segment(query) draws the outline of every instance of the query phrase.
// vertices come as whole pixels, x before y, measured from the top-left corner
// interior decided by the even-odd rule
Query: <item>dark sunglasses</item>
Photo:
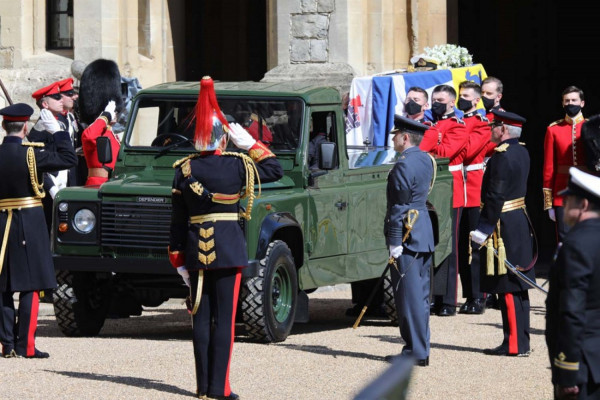
[[[62,95],[59,93],[55,93],[57,94],[51,94],[46,97],[49,97],[55,100],[60,100],[62,99]]]
[[[497,121],[495,120],[491,122],[487,125],[492,128],[496,127],[503,126],[503,122],[501,121]]]
[[[76,93],[72,90],[68,90],[70,91],[61,92],[60,94],[68,97],[73,97],[75,94]]]

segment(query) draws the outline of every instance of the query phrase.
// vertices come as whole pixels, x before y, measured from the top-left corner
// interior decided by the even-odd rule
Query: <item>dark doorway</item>
[[[474,61],[483,64],[488,74],[500,78],[504,84],[504,97],[501,103],[506,110],[515,112],[527,118],[521,141],[526,142],[531,158],[527,203],[528,209],[533,218],[535,229],[543,246],[551,247],[555,245],[554,225],[543,210],[542,184],[543,144],[546,128],[551,122],[565,117],[561,105],[561,93],[568,85],[576,85],[584,91],[586,104],[583,112],[586,117],[600,113],[600,96],[597,67],[600,63],[600,53],[594,50],[600,41],[597,17],[598,7],[595,2],[558,2],[538,0],[527,1],[517,0],[448,0],[448,10],[456,10],[457,24],[452,24],[458,31],[458,44],[466,48],[473,54]]]
[[[266,0],[249,1],[245,0],[222,0],[218,1],[196,0],[186,0],[184,6],[169,4],[170,11],[182,12],[184,16],[177,19],[185,26],[174,26],[174,31],[179,30],[179,35],[174,34],[173,38],[177,68],[177,80],[198,81],[205,75],[210,75],[214,80],[235,81],[250,80],[257,81],[262,79],[267,69]],[[173,14],[171,20],[173,25]]]

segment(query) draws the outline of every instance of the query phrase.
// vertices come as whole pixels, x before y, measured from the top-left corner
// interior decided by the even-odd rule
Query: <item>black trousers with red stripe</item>
[[[458,250],[459,228],[463,207],[452,208],[451,214],[452,232],[452,250],[450,254],[434,271],[433,293],[435,305],[447,305],[453,307],[457,305],[458,273]]]
[[[480,207],[463,207],[460,223],[459,250],[459,270],[462,288],[463,297],[469,300],[474,299],[483,299],[485,294],[480,291],[480,252],[475,249],[471,253],[471,263],[469,263],[469,252],[470,232],[476,229],[480,214]]]
[[[8,354],[14,349],[18,355],[25,356],[33,356],[35,353],[35,339],[39,306],[39,291],[27,291],[19,293],[19,304],[18,311],[15,310],[13,296],[14,292],[9,291],[1,292],[0,301],[1,318],[0,321],[0,341],[2,345],[2,354]]]
[[[192,316],[193,334],[193,343],[196,369],[197,387],[198,393],[225,396],[229,396],[231,392],[229,381],[229,370],[235,330],[235,320],[238,297],[241,279],[241,268],[227,268],[223,269],[205,270],[204,275],[203,288],[200,305],[196,314]],[[191,287],[192,292],[195,296],[198,283],[198,271],[190,271]]]
[[[521,354],[530,351],[530,304],[528,290],[516,292],[499,294],[501,312],[504,338],[502,348],[507,350],[508,354]]]

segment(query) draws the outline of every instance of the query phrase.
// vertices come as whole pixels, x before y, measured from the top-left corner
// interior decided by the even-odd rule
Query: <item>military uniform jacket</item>
[[[530,163],[529,155],[526,149],[518,143],[518,139],[508,139],[497,146],[494,153],[488,162],[483,178],[481,195],[483,204],[477,229],[490,236],[497,227],[498,221],[500,226],[500,235],[504,242],[507,260],[516,266],[526,268],[531,265],[533,258],[533,241],[528,218],[524,209],[517,209],[506,212],[501,212],[505,202],[525,197]],[[531,287],[520,280],[510,272],[500,275],[486,275],[486,257],[482,256],[481,290],[490,293],[499,293],[514,292],[531,289]],[[524,273],[530,278],[535,280],[534,267]]]
[[[465,180],[466,200],[465,207],[479,207],[481,202],[481,187],[484,171],[484,159],[486,155],[486,151],[491,139],[491,130],[489,126],[487,118],[475,111],[464,115],[463,120],[466,125],[469,138],[465,157],[463,163]]]
[[[445,157],[449,158],[449,169],[453,176],[453,208],[465,207],[465,192],[462,166],[465,155],[469,137],[467,131],[465,123],[456,117],[452,113],[444,116],[438,121],[427,131],[419,147],[424,151],[430,152],[440,157]]]
[[[555,264],[551,267],[549,277],[550,285],[546,303],[546,338],[552,370],[552,383],[564,386],[571,386],[587,382],[588,378],[588,369],[594,382],[600,385],[600,290],[600,218],[584,220],[575,225],[567,234],[559,251]]]
[[[43,143],[45,146],[45,151],[55,152],[56,148],[54,135],[44,129],[39,120],[30,131],[27,136],[27,139],[31,142]],[[57,118],[61,130],[68,132],[75,149],[77,147],[76,136],[72,136],[69,130],[70,126],[69,121],[66,116],[61,115]],[[77,177],[77,163],[76,165],[68,170],[67,179],[67,186],[75,186],[79,184]],[[54,184],[49,177],[44,177],[44,189],[47,193]],[[45,202],[51,205],[52,200],[49,193]],[[58,171],[47,171],[48,174],[51,174],[56,177],[58,175]]]
[[[13,210],[7,245],[6,254],[0,279],[0,291],[6,290],[7,278],[7,270],[10,276],[10,291],[20,291],[39,290],[56,287],[56,283],[48,233],[42,207],[33,207]],[[7,136],[0,147],[0,200],[22,198],[35,197],[27,161],[27,153],[30,146],[24,145],[19,137]],[[40,147],[34,148],[37,171],[40,179],[42,172],[69,168],[76,164],[76,157],[67,132],[56,132],[54,136],[56,152],[52,152]],[[9,212],[0,209],[0,234],[3,240]]]
[[[426,202],[433,173],[433,165],[429,156],[417,147],[412,147],[404,151],[388,175],[387,186],[387,210],[384,225],[384,233],[387,245],[397,246],[403,244],[402,240],[406,230],[404,219],[410,209],[418,210],[419,215],[404,245],[406,249],[415,252],[434,252],[434,242],[433,231],[426,204]]]
[[[549,125],[546,131],[544,142],[543,188],[544,190],[544,209],[548,209],[554,206],[563,206],[563,197],[556,194],[567,186],[569,174],[568,169],[572,166],[586,166],[584,150],[582,140],[580,140],[581,128],[585,121],[581,113],[574,118],[566,117]]]
[[[173,182],[172,213],[169,250],[172,263],[174,267],[185,265],[188,270],[245,267],[248,263],[245,236],[238,220],[209,221],[200,224],[190,222],[190,217],[216,213],[238,213],[241,207],[238,200],[229,205],[212,201],[210,194],[237,195],[246,184],[246,170],[243,160],[239,157],[228,155],[219,155],[219,151],[199,154],[190,159],[191,176],[186,178],[182,168],[185,164],[177,168]],[[278,160],[263,146],[264,152],[272,155],[255,163],[262,183],[276,181],[282,177],[283,172]],[[198,195],[198,186],[194,182],[202,184],[202,194]],[[175,261],[177,251],[184,256]]]

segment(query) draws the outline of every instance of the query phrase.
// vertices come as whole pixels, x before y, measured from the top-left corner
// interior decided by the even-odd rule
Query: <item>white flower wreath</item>
[[[451,44],[446,44],[442,45],[436,45],[432,48],[428,47],[424,48],[424,52],[426,56],[433,58],[439,61],[438,68],[442,69],[469,66],[473,64],[472,56],[466,48]]]

